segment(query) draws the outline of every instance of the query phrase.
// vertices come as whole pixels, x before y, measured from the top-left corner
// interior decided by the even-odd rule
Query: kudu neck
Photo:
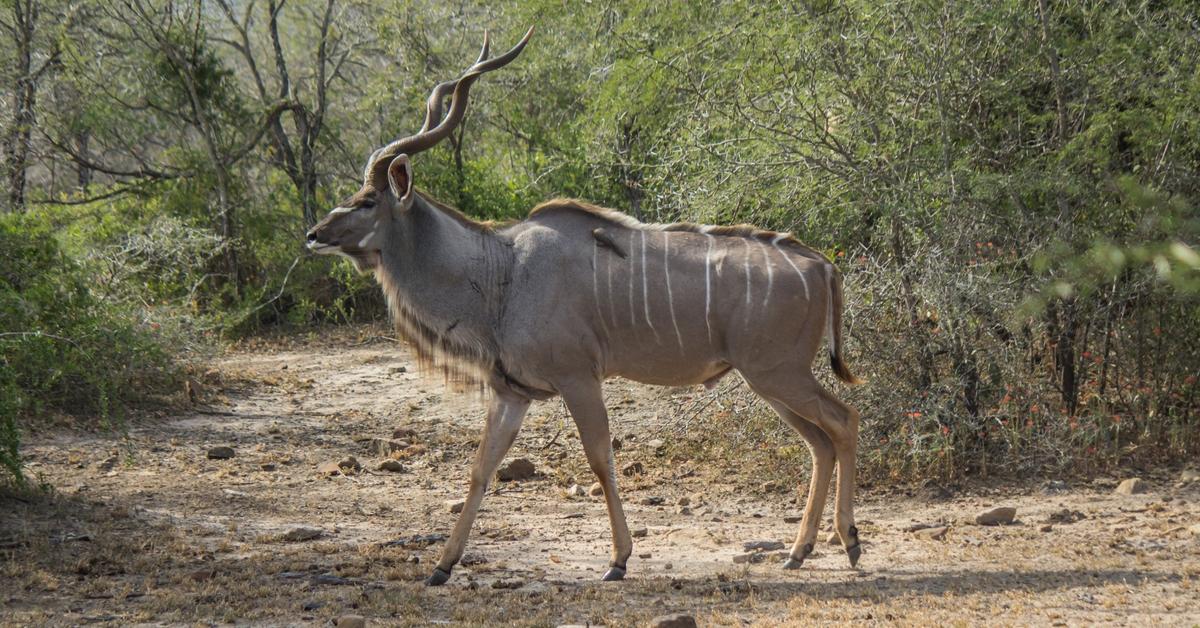
[[[393,320],[424,357],[455,368],[469,365],[465,373],[490,368],[498,350],[496,334],[503,311],[512,265],[512,245],[495,232],[464,217],[441,209],[418,195],[409,210],[393,219],[376,275],[385,293]]]

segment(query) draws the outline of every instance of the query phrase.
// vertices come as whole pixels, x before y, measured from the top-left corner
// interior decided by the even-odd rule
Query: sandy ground
[[[857,516],[865,547],[858,570],[850,569],[841,548],[823,543],[800,571],[781,570],[782,551],[766,551],[737,563],[746,542],[792,540],[800,511],[795,490],[764,486],[762,470],[731,460],[693,458],[677,417],[701,409],[692,431],[703,430],[703,390],[651,388],[617,380],[607,385],[619,468],[640,461],[645,471],[619,478],[631,528],[641,529],[626,582],[600,583],[609,552],[608,522],[600,498],[567,496],[565,486],[593,483],[572,426],[558,400],[536,404],[509,458],[526,457],[537,465],[532,480],[494,483],[475,526],[465,561],[446,587],[422,587],[455,518],[446,503],[462,496],[484,412],[479,394],[449,390],[437,378],[418,376],[412,355],[373,327],[238,350],[217,360],[200,380],[193,409],[137,420],[124,435],[61,433],[32,437],[24,451],[31,470],[56,488],[46,497],[0,498],[0,622],[6,625],[151,624],[326,625],[344,615],[362,615],[370,625],[645,625],[655,616],[686,611],[703,625],[907,624],[1200,625],[1200,482],[1182,484],[1177,468],[1150,478],[1147,493],[1115,495],[1115,477],[1048,487],[1041,477],[1019,486],[977,487],[921,499],[894,487],[868,489],[860,497]],[[404,472],[377,470],[384,456],[370,452],[371,438],[390,439],[397,428],[412,430],[396,453]],[[988,528],[969,523],[977,513],[995,505],[1017,508],[1015,524]],[[364,468],[355,474],[324,475],[317,466],[354,455]],[[232,459],[210,460],[205,453],[215,445],[234,448]],[[909,531],[916,523],[947,525],[945,535]]]

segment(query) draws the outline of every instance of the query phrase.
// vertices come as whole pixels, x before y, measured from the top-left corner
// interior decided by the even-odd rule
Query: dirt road
[[[1200,615],[1200,481],[1180,485],[1178,470],[1150,480],[1146,493],[1115,495],[1115,478],[1046,487],[1041,477],[1022,487],[966,489],[933,501],[882,488],[864,492],[857,513],[865,549],[859,569],[851,571],[841,549],[824,543],[801,571],[782,571],[780,550],[745,553],[745,542],[790,541],[797,527],[796,491],[763,486],[763,473],[730,460],[717,466],[691,457],[671,418],[702,391],[654,389],[619,381],[608,384],[620,468],[639,462],[644,470],[620,478],[631,528],[642,529],[625,583],[600,583],[609,548],[607,518],[600,498],[567,495],[566,487],[593,483],[570,422],[558,401],[536,404],[511,455],[531,459],[538,473],[529,480],[496,483],[477,522],[465,561],[447,586],[431,590],[421,586],[455,517],[447,503],[461,496],[483,415],[480,395],[450,391],[437,378],[418,375],[412,355],[371,327],[303,342],[241,349],[219,359],[199,382],[195,409],[136,421],[124,436],[63,433],[32,438],[24,451],[32,470],[56,488],[50,498],[0,499],[0,621],[6,625],[79,624],[191,624],[323,625],[343,615],[363,615],[370,625],[640,625],[659,615],[685,611],[704,625],[805,625],[818,622],[905,624],[1199,624]],[[993,505],[1017,508],[1015,524],[988,528],[967,522]],[[361,471],[328,475],[318,466],[356,456]],[[209,459],[212,447],[232,447],[229,459]],[[403,472],[379,470],[386,458],[398,460]],[[909,531],[933,523],[948,529]]]

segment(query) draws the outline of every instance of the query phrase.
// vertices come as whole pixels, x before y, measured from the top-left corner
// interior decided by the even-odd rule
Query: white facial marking
[[[664,273],[668,298],[669,309],[674,329],[680,349],[684,350],[682,338],[677,321],[673,303],[673,297],[670,280],[669,265],[669,233],[663,231],[664,247]]]
[[[714,241],[714,237],[706,232],[704,234],[708,240],[708,244],[705,261],[705,284],[706,294],[705,305],[706,325],[710,344],[712,340],[712,330],[710,318],[711,308],[711,274],[712,267],[711,258]]]
[[[371,238],[375,235],[376,231],[373,230],[361,239],[357,245],[358,248],[364,248]]]
[[[769,251],[766,246],[760,240],[758,243],[761,248],[763,253],[764,263],[767,271],[768,279],[766,294],[764,297],[763,304],[764,309],[767,308],[769,301],[773,284],[773,268],[771,263]]]
[[[333,214],[342,214],[351,212],[356,209],[352,207],[340,207],[335,207],[335,208],[328,213]]]
[[[640,231],[641,239],[641,255],[644,311],[645,320],[656,338],[656,343],[661,345],[661,340],[651,320],[648,296],[648,284],[646,268],[646,231]]]

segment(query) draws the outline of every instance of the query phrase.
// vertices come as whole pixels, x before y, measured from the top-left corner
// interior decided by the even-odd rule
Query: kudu
[[[533,30],[503,56],[488,59],[487,36],[479,60],[458,79],[437,85],[428,100],[422,131],[377,150],[366,163],[363,188],[340,204],[307,234],[313,252],[348,256],[360,272],[373,272],[385,295],[396,326],[426,362],[485,385],[491,392],[483,438],[478,448],[463,509],[427,585],[443,584],[461,557],[488,483],[516,437],[531,401],[561,395],[577,426],[589,465],[602,486],[613,536],[612,560],[603,580],[622,580],[633,545],[618,494],[602,381],[613,375],[657,385],[713,384],[732,369],[807,441],[814,461],[805,514],[785,568],[798,568],[813,549],[835,462],[838,470],[835,525],[853,567],[861,552],[852,512],[859,415],[828,392],[816,380],[810,368],[827,332],[832,370],[844,382],[857,383],[843,360],[841,277],[832,262],[788,235],[743,226],[721,227],[686,224],[644,224],[621,213],[570,200],[553,200],[537,207],[524,220],[502,226],[478,222],[415,191],[410,156],[437,144],[463,120],[470,86],[483,74],[506,65],[521,53]],[[448,113],[441,117],[446,94],[452,94]]]

